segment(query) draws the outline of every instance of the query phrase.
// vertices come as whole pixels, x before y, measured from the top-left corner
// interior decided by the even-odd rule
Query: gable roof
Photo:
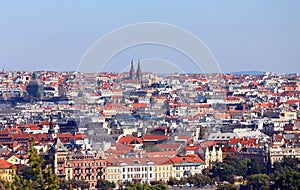
[[[122,136],[118,141],[118,143],[127,144],[142,144],[142,142],[141,138],[136,137],[132,136]]]
[[[54,150],[58,151],[59,152],[63,152],[68,151],[66,147],[65,148],[63,144],[60,139],[61,138],[56,138],[54,143],[53,146]]]
[[[192,154],[184,156],[179,155],[175,157],[171,158],[171,161],[175,164],[190,163],[206,163],[196,154]]]

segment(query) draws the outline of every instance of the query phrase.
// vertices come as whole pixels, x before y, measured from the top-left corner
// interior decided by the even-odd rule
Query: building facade
[[[96,184],[99,179],[106,179],[106,161],[98,155],[90,154],[85,154],[81,152],[69,152],[67,148],[66,149],[58,137],[49,153],[49,156],[53,163],[53,169],[55,173],[56,173],[60,180],[69,180],[73,179],[78,180],[83,180],[89,183],[91,188],[95,188]]]

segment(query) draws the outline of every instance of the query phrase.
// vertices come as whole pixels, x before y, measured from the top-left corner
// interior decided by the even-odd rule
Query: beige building
[[[278,161],[278,162],[282,161],[284,157],[300,158],[300,148],[284,148],[279,147],[275,148],[270,148],[269,151],[269,158],[272,165],[274,164],[274,162]]]
[[[207,168],[207,166],[203,160],[196,154],[192,154],[188,155],[179,155],[172,158],[171,161],[173,163],[173,167],[172,171],[173,171],[172,177],[176,177],[174,178],[179,179],[182,177],[186,177],[191,174],[194,175],[198,173],[199,174],[201,174],[203,169]]]
[[[10,163],[3,159],[0,159],[0,179],[4,181],[11,182],[12,182],[14,177],[16,173],[16,166]]]
[[[297,112],[285,111],[287,112],[283,112],[282,115],[284,119],[289,120],[296,120],[297,118]]]
[[[160,181],[160,180],[164,181],[168,181],[171,176],[172,178],[173,168],[173,164],[168,157],[152,157],[151,160],[155,165],[154,166],[154,180],[156,181]]]
[[[107,165],[107,180],[111,182],[113,182],[116,184],[117,188],[120,182],[120,169],[121,169],[119,164],[117,163],[110,163],[108,164]]]

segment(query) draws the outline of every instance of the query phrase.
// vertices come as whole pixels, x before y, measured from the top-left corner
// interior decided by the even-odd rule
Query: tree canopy
[[[45,162],[41,155],[37,153],[37,150],[32,146],[34,145],[30,145],[28,149],[29,161],[29,167],[25,167],[22,171],[21,175],[20,176],[16,175],[12,184],[11,185],[11,189],[16,190],[58,190],[59,188],[59,181],[57,176],[53,173],[51,165],[46,165],[44,169],[41,165]]]

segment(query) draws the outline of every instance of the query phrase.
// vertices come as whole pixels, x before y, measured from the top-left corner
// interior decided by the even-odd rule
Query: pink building
[[[91,188],[95,188],[96,184],[97,184],[97,180],[102,179],[106,179],[106,164],[105,160],[100,157],[100,156],[88,154],[84,154],[80,152],[69,151],[62,143],[58,137],[49,153],[50,159],[53,163],[52,164],[55,172],[60,180],[69,180],[73,179],[78,180],[83,180],[89,183]]]

